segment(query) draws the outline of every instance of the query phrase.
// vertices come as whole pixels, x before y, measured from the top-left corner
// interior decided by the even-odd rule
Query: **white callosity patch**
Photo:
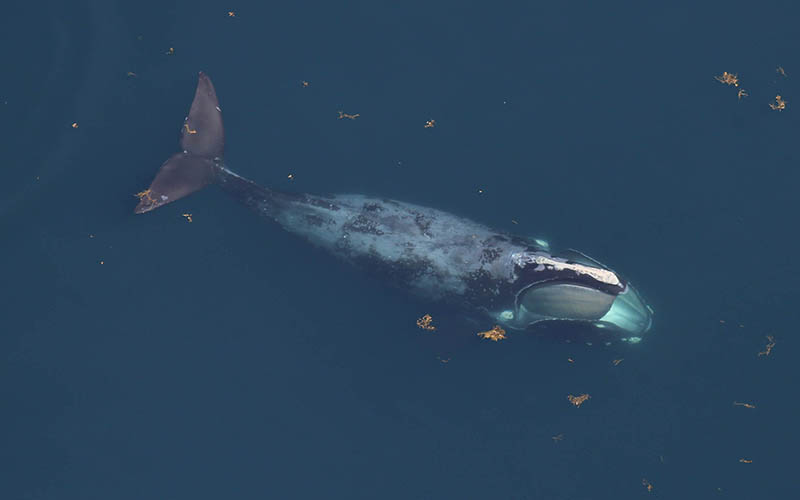
[[[510,321],[514,319],[515,315],[514,316],[514,311],[510,310],[503,310],[499,315],[499,319],[503,320],[504,321]]]
[[[533,238],[536,243],[537,244],[543,248],[548,249],[550,248],[549,242],[548,242],[545,240],[537,238]]]
[[[512,259],[518,266],[523,267],[527,265],[534,264],[538,266],[542,266],[541,269],[551,269],[555,271],[569,270],[581,275],[587,275],[598,281],[611,285],[620,286],[620,280],[614,272],[608,270],[576,263],[570,263],[563,259],[545,255],[527,252],[520,252],[512,255]]]

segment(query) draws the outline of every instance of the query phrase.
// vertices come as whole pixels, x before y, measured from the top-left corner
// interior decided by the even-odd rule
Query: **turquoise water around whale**
[[[3,181],[0,185],[0,402],[0,494],[3,499],[266,498],[789,498],[799,490],[793,477],[796,445],[797,262],[798,123],[794,101],[800,99],[796,5],[784,2],[682,5],[413,2],[334,3],[109,2],[81,0],[9,6],[2,19],[4,73],[0,83]],[[224,112],[227,165],[264,186],[299,192],[361,193],[433,206],[503,230],[579,249],[630,278],[655,310],[654,326],[638,346],[570,343],[546,333],[513,333],[498,343],[476,337],[493,324],[468,325],[367,276],[256,217],[214,187],[145,215],[133,215],[136,198],[173,151],[201,69],[212,77]],[[428,313],[439,330],[427,333],[414,323]],[[738,87],[714,79],[725,72],[737,74]],[[579,407],[567,398],[589,394]]]

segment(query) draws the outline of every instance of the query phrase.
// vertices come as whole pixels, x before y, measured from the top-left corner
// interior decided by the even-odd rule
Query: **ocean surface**
[[[797,2],[264,2],[75,0],[8,3],[3,9],[0,34],[3,69],[0,81],[0,326],[0,499],[524,498],[541,499],[773,499],[797,497],[797,399],[798,249],[800,38]],[[638,345],[567,342],[559,336],[512,332],[501,342],[484,341],[468,328],[452,347],[414,324],[426,313],[442,331],[450,324],[436,309],[354,269],[257,217],[214,187],[145,215],[133,215],[136,197],[173,152],[201,70],[212,76],[224,112],[227,164],[239,173],[278,190],[319,193],[362,193],[436,207],[504,230],[584,251],[632,280],[655,311],[654,327]],[[571,405],[568,395],[590,395],[581,406]]]

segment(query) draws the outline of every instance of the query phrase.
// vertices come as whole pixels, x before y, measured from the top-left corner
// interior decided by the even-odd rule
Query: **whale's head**
[[[502,311],[497,318],[514,328],[525,329],[541,323],[552,322],[575,322],[614,332],[626,341],[637,342],[652,326],[653,310],[647,305],[634,287],[609,268],[574,250],[569,250],[558,255],[539,249],[512,254],[515,280],[515,299],[513,310]]]

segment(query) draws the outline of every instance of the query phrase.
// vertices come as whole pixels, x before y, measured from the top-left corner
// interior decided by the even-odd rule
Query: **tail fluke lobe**
[[[217,163],[221,163],[224,152],[224,130],[221,113],[214,87],[208,76],[200,72],[196,92],[189,113],[184,122],[180,143],[183,151],[170,157],[162,166],[148,189],[138,194],[140,201],[135,209],[135,213],[144,213],[186,196],[213,182]]]
[[[138,194],[140,200],[135,209],[135,214],[144,213],[181,198],[201,189],[213,181],[215,164],[213,160],[185,153],[177,153],[164,163],[148,189]]]
[[[211,158],[222,158],[224,151],[224,131],[221,112],[214,87],[209,77],[200,71],[195,96],[188,115],[185,120],[180,143],[183,150],[194,155]]]

